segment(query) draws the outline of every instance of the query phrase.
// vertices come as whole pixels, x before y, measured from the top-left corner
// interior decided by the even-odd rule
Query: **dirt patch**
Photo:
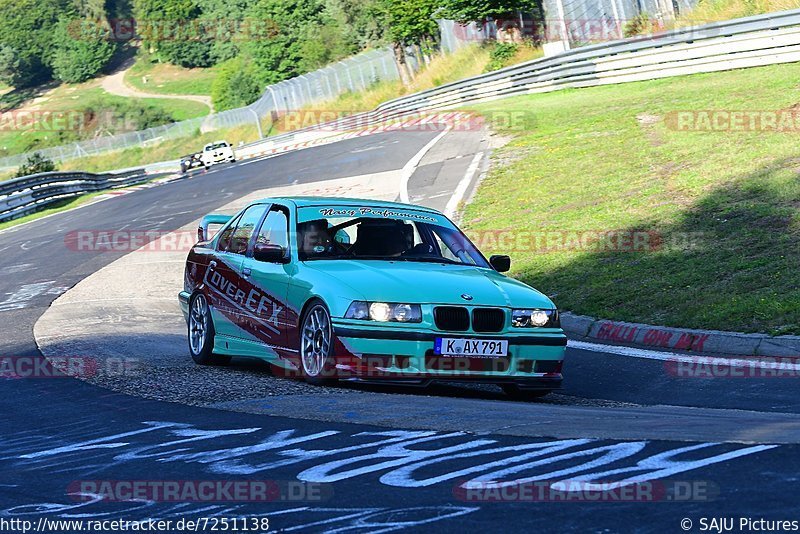
[[[664,142],[660,134],[655,127],[658,123],[662,121],[662,116],[645,113],[641,113],[635,116],[637,121],[644,132],[650,144],[655,147],[662,146]]]

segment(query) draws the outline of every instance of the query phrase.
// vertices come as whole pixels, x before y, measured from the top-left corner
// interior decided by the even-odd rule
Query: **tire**
[[[206,298],[203,294],[197,293],[191,298],[189,308],[188,335],[189,352],[195,363],[202,365],[223,365],[230,362],[231,357],[213,354],[215,330]]]
[[[335,381],[334,373],[335,369],[333,354],[333,333],[329,310],[321,300],[314,300],[308,305],[300,323],[300,370],[306,382],[315,385],[325,385]]]
[[[552,392],[552,390],[529,390],[521,388],[515,384],[503,384],[501,387],[506,395],[515,400],[529,401],[542,398]]]

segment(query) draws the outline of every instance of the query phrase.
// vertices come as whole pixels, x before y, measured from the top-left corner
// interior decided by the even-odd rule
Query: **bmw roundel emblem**
[[[473,296],[465,293],[461,295],[461,298],[465,300],[470,301],[473,299]]]

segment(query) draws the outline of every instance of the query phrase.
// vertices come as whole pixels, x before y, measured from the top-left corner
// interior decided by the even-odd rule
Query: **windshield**
[[[435,213],[410,209],[390,209],[371,206],[333,206],[304,207],[299,209],[297,231],[300,260],[362,259],[371,260],[427,262],[477,266],[489,268],[487,261],[465,235],[446,218]]]
[[[216,143],[208,145],[207,144],[206,150],[214,150],[222,148],[226,148],[228,146],[226,142],[219,142],[221,143]]]

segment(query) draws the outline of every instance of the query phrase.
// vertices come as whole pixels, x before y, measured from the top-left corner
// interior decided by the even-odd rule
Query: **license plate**
[[[446,356],[495,358],[506,357],[508,352],[508,340],[488,340],[456,338],[436,338],[435,343],[434,352],[439,355]]]

